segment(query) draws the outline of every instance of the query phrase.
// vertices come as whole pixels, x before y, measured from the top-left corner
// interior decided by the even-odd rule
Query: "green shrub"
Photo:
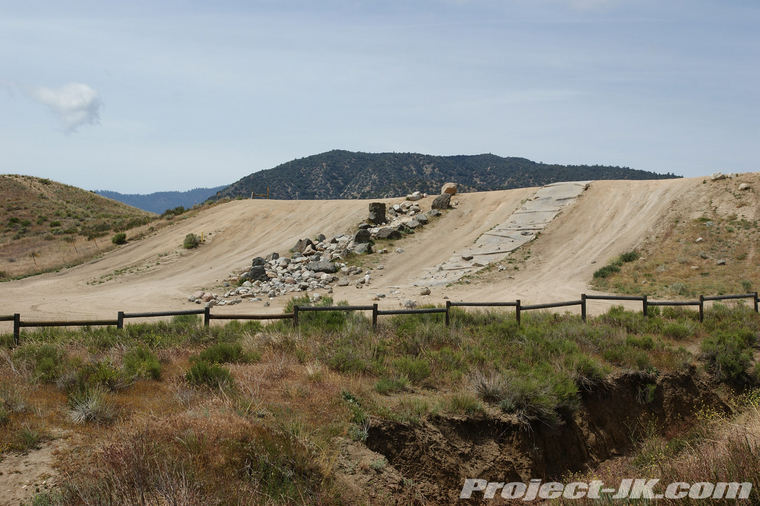
[[[195,362],[185,375],[186,379],[191,385],[198,386],[207,386],[213,388],[234,388],[234,380],[229,370],[217,364],[210,364],[202,360]]]
[[[747,370],[751,363],[753,357],[752,348],[756,341],[756,337],[750,333],[739,331],[735,332],[723,332],[705,339],[702,344],[701,349],[707,360],[707,366],[719,380],[730,380],[734,381],[746,379]]]
[[[125,373],[132,377],[139,377],[152,379],[156,380],[160,379],[161,373],[161,365],[153,352],[148,348],[144,346],[139,346],[126,353],[123,359],[124,369]]]
[[[54,345],[50,344],[36,345],[38,344],[31,344],[20,348],[14,353],[14,359],[19,361],[32,369],[33,380],[45,383],[53,383],[61,373],[65,365],[66,359],[66,355],[65,351]]]
[[[483,412],[483,407],[478,398],[469,393],[461,392],[451,396],[448,401],[448,409],[453,412],[458,413],[462,413],[467,415],[471,415],[477,412]]]
[[[409,385],[409,381],[406,376],[394,377],[396,378],[382,377],[375,385],[375,390],[379,393],[385,395],[399,391],[402,391],[407,389]]]
[[[200,241],[200,237],[195,234],[191,233],[187,234],[183,242],[183,248],[187,249],[191,249],[199,247]]]
[[[632,262],[639,259],[640,257],[641,256],[639,252],[635,251],[631,251],[621,254],[619,258],[621,260],[620,261],[628,263],[628,262]]]
[[[423,359],[416,359],[409,357],[402,357],[394,360],[393,364],[399,375],[407,378],[413,384],[417,385],[427,378],[431,373],[430,367],[427,361]]]
[[[679,322],[670,322],[664,325],[661,332],[668,337],[675,340],[682,340],[694,335],[695,331],[694,326]]]
[[[594,272],[593,277],[595,279],[604,279],[609,277],[616,273],[620,272],[620,268],[616,265],[610,264],[601,268]]]
[[[219,343],[204,350],[198,355],[197,359],[191,357],[191,361],[199,360],[211,363],[221,364],[233,362],[238,363],[249,363],[258,361],[261,357],[256,353],[249,353],[243,352],[241,343]]]
[[[112,237],[112,243],[117,245],[121,245],[126,243],[127,241],[126,237],[126,233],[121,232],[116,234]]]

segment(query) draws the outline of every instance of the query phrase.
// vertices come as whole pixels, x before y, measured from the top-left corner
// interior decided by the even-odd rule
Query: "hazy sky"
[[[253,172],[298,158],[334,149],[371,152],[416,152],[440,155],[491,153],[562,164],[609,164],[694,177],[720,172],[760,171],[760,2],[756,0],[351,0],[130,1],[0,0],[0,172],[46,177],[84,188],[139,193],[227,185]]]

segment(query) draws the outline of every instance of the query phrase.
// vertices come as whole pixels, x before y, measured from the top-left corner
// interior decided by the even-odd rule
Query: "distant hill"
[[[449,156],[438,156],[410,153],[384,153],[376,154],[335,150],[291,161],[273,168],[254,173],[219,191],[211,200],[222,198],[250,197],[251,193],[265,194],[269,188],[270,197],[276,199],[331,199],[382,198],[403,196],[415,191],[437,194],[444,182],[456,182],[462,192],[486,191],[538,186],[560,181],[615,179],[624,180],[663,179],[680,177],[672,174],[661,174],[622,167],[575,165],[570,166],[538,163],[523,158],[501,157],[492,154]]]
[[[0,176],[0,202],[2,207],[0,233],[0,280],[75,264],[112,247],[110,236],[118,232],[130,232],[128,236],[152,223],[158,216],[85,190],[43,178],[8,174]]]
[[[96,193],[100,195],[152,213],[161,214],[168,209],[173,209],[180,206],[190,208],[196,204],[202,203],[219,191],[225,188],[225,185],[213,188],[198,188],[183,192],[173,191],[161,192],[157,192],[149,194],[122,194],[117,192],[104,190],[97,190]]]

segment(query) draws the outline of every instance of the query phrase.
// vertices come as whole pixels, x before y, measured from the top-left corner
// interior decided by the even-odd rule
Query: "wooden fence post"
[[[581,294],[581,310],[582,322],[586,322],[587,315],[586,294]]]
[[[298,305],[294,305],[293,310],[293,326],[298,328],[299,324],[299,319],[298,315],[299,313],[299,309]]]
[[[704,319],[704,295],[700,295],[699,298],[699,319],[700,323],[702,323]]]
[[[520,299],[516,299],[516,320],[519,327],[521,324],[521,303]]]
[[[649,296],[645,295],[643,297],[643,316],[646,317],[648,316],[648,297]]]
[[[15,345],[18,346],[20,342],[20,316],[22,316],[18,313],[14,313],[14,328],[13,332]]]
[[[123,311],[119,311],[117,315],[117,329],[123,329],[124,316],[124,312]]]
[[[446,304],[445,322],[445,326],[450,326],[450,313],[451,301],[447,299]]]
[[[377,325],[378,309],[378,304],[374,302],[373,306],[372,315],[372,325],[373,329],[375,329]]]
[[[210,307],[205,307],[204,310],[204,326],[207,327],[209,326],[211,317],[210,312]]]
[[[754,292],[754,309],[757,314],[758,311],[758,292]]]

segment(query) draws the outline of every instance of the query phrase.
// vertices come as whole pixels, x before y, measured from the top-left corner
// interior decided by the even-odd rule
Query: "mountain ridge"
[[[455,182],[463,192],[490,191],[539,186],[556,182],[609,179],[634,180],[679,178],[673,174],[660,174],[626,167],[546,164],[519,157],[502,157],[491,154],[442,156],[413,153],[369,153],[334,150],[290,161],[273,168],[255,172],[222,189],[208,199],[213,200],[224,198],[247,198],[253,193],[260,195],[269,193],[270,198],[289,200],[390,198],[403,196],[414,191],[437,194],[443,184],[450,181]]]
[[[104,197],[121,202],[139,209],[157,214],[162,214],[167,210],[182,206],[190,209],[193,205],[202,203],[222,189],[226,188],[226,186],[219,186],[211,188],[197,188],[183,192],[177,191],[172,191],[156,192],[148,194],[123,194],[118,192],[107,190],[96,190],[95,193]]]

